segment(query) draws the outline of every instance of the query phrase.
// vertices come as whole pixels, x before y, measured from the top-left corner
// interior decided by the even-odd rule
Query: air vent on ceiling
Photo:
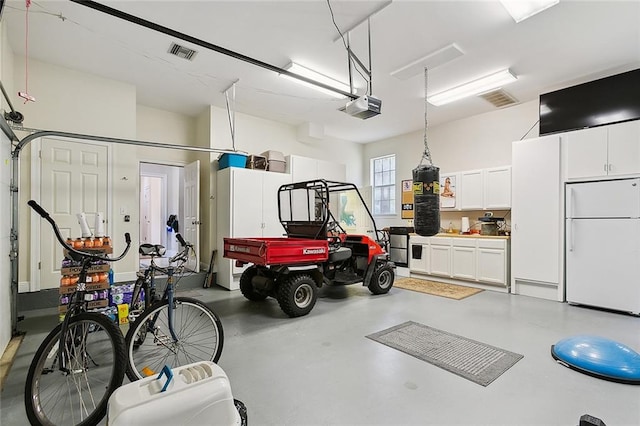
[[[168,53],[179,57],[188,60],[192,61],[196,55],[197,51],[181,45],[174,43],[172,43],[169,49]]]
[[[517,103],[519,101],[502,89],[498,89],[478,95],[496,107],[499,108]]]

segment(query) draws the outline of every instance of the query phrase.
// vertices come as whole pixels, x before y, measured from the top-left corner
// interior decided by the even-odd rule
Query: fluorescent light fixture
[[[559,3],[559,0],[500,0],[500,2],[517,23],[518,23],[530,17]]]
[[[478,79],[427,97],[427,101],[433,105],[439,106],[468,97],[481,94],[501,87],[509,83],[516,81],[517,77],[512,74],[509,69],[506,69]]]
[[[294,62],[292,62],[283,68],[293,73],[330,86],[334,87],[339,90],[349,93],[351,92],[350,86],[346,84]],[[344,99],[345,96],[337,92],[332,91],[315,85],[295,78],[285,74],[278,74],[282,77],[284,77],[293,81],[337,98]]]

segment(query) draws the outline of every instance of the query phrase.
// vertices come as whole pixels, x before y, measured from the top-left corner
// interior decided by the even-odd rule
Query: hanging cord
[[[26,30],[25,39],[25,92],[28,93],[28,59],[29,55],[28,50],[29,44],[28,40],[29,34],[29,11],[31,0],[25,0],[26,7],[25,18],[25,26]],[[25,104],[26,102],[29,100],[25,100]]]
[[[232,145],[233,151],[236,151],[235,144],[235,82],[231,85],[232,95],[232,101],[233,105],[230,107],[229,98],[229,94],[228,96],[229,88],[225,92],[225,98],[230,128],[231,137],[232,141]],[[233,108],[233,114],[231,113]]]
[[[428,127],[428,116],[427,112],[428,106],[427,98],[428,88],[428,70],[425,66],[424,73],[424,83],[425,87],[424,104],[424,151],[419,165],[423,165],[422,164],[425,159],[432,167],[433,163],[428,145],[427,133]]]
[[[329,9],[332,21],[336,29],[342,40],[344,46],[348,54],[349,62],[353,64],[353,60],[349,51],[350,50],[346,42],[343,34],[339,28],[335,20],[334,13],[331,5],[330,0],[327,0],[327,4]],[[354,68],[367,83],[370,84],[369,80],[358,68],[354,63]]]

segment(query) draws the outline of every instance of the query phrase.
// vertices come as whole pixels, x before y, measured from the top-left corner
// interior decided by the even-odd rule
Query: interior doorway
[[[179,246],[175,237],[176,232],[182,232],[184,221],[184,167],[140,162],[140,216],[139,233],[140,243],[160,244],[167,248],[165,259],[178,252]],[[141,258],[140,264],[145,265],[145,259]]]

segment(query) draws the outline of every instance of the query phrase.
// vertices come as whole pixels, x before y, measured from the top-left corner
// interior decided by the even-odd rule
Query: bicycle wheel
[[[127,374],[130,380],[134,381],[152,374],[159,373],[165,365],[176,367],[199,361],[210,361],[217,362],[221,354],[223,346],[223,330],[221,322],[215,313],[200,301],[190,298],[176,297],[171,308],[165,299],[155,304],[144,312],[130,328],[126,337],[126,344],[128,357]],[[169,309],[173,309],[173,328],[178,340],[174,342],[169,329],[168,322]],[[136,337],[146,333],[146,338],[142,341]]]
[[[37,351],[29,368],[25,389],[25,405],[28,418],[32,425],[95,425],[105,416],[109,397],[122,383],[125,374],[126,354],[124,339],[120,331],[106,316],[96,313],[82,313],[69,320],[64,350],[60,351],[60,336],[62,324],[58,325],[45,339]],[[59,358],[62,353],[67,361],[67,373],[59,369]]]

